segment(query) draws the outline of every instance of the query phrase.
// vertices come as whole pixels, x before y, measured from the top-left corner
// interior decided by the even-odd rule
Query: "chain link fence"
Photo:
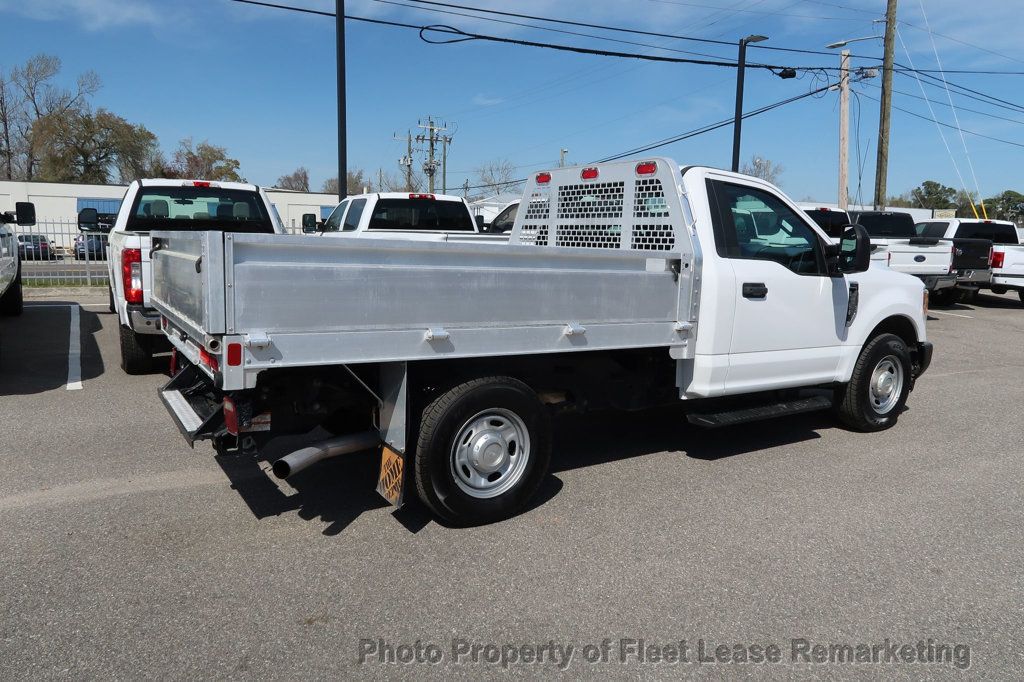
[[[30,287],[97,286],[106,286],[108,281],[107,266],[107,235],[102,233],[81,233],[78,228],[77,218],[39,220],[35,226],[12,226],[17,236],[23,284]]]

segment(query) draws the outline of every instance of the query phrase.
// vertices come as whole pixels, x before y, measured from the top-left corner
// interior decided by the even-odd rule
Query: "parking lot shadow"
[[[791,416],[759,422],[756,430],[744,425],[710,430],[690,425],[680,405],[632,413],[616,413],[614,419],[609,419],[607,414],[566,415],[559,419],[555,432],[555,454],[552,465],[553,471],[563,471],[657,453],[682,453],[693,459],[714,460],[820,438],[818,430],[837,426],[833,418],[825,412]]]
[[[36,394],[66,387],[69,377],[69,365],[71,309],[76,303],[65,301],[49,301],[45,304],[27,304],[21,317],[0,318],[0,396]],[[96,336],[102,327],[99,315],[79,306],[80,381],[85,381],[98,377],[104,372],[104,366]]]
[[[980,293],[972,303],[975,307],[999,309],[1013,309],[1024,310],[1024,305],[1019,298],[1015,296],[1011,298]]]

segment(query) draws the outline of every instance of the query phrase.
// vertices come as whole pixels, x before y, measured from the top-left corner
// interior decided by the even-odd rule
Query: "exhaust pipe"
[[[272,466],[273,474],[280,479],[285,479],[302,470],[322,460],[341,455],[372,448],[379,444],[380,438],[377,432],[369,431],[360,433],[350,434],[320,442],[320,443],[302,448],[275,461]]]

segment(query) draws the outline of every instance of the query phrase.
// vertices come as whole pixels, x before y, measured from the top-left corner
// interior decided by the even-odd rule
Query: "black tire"
[[[947,306],[953,304],[958,292],[953,288],[946,288],[933,291],[929,296],[929,302],[939,306]]]
[[[415,482],[419,497],[435,515],[450,523],[461,525],[479,525],[507,518],[522,510],[537,491],[549,468],[551,452],[550,419],[548,413],[534,392],[523,382],[509,377],[497,376],[477,379],[460,384],[438,396],[422,411],[415,455]],[[509,471],[510,487],[491,497],[485,498],[467,493],[455,477],[455,439],[476,419],[489,410],[496,410],[516,416],[525,429],[528,442],[528,456],[519,473],[515,474],[515,464]],[[505,445],[506,462],[514,457],[515,446]],[[486,485],[501,485],[491,482]]]
[[[110,313],[115,313],[116,311],[114,297],[112,287],[108,284],[108,294],[109,298],[108,305],[108,309]]]
[[[864,347],[855,365],[851,381],[837,392],[836,412],[839,418],[846,426],[857,431],[871,432],[884,430],[894,426],[904,407],[913,384],[912,365],[908,348],[902,339],[892,334],[882,334],[870,340]],[[902,380],[896,400],[882,412],[875,407],[871,389],[873,374],[883,360],[898,363],[902,370]]]
[[[121,359],[121,367],[128,374],[143,374],[152,371],[153,363],[152,351],[148,343],[128,327],[123,325],[119,327]]]
[[[1024,290],[1018,290],[1018,296],[1022,304],[1024,304]]]
[[[17,274],[14,281],[0,299],[0,314],[7,316],[17,316],[22,314],[24,308],[23,301],[23,291],[21,266],[19,261]]]

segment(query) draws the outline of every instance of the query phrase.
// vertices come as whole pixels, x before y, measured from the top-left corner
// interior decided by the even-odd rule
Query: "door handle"
[[[762,299],[767,297],[768,293],[768,287],[763,283],[744,283],[742,286],[742,297],[750,299]]]

